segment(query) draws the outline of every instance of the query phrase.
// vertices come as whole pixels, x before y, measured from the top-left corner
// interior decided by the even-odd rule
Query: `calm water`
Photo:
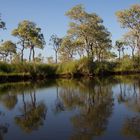
[[[0,84],[0,140],[115,140],[113,139],[122,140],[136,140],[140,139],[140,76],[130,76],[128,77],[117,77],[102,79],[96,78],[91,80],[87,79],[71,80],[61,79],[53,81],[51,80],[45,82],[29,83],[22,83]]]

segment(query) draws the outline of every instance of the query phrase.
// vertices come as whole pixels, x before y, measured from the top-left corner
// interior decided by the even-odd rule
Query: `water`
[[[136,140],[140,139],[140,79],[138,75],[137,76],[119,77],[110,77],[102,79],[97,78],[91,79],[76,79],[72,80],[68,79],[50,80],[43,82],[40,81],[35,83],[22,83],[6,83],[0,84],[0,140],[112,140],[116,139],[121,140]]]

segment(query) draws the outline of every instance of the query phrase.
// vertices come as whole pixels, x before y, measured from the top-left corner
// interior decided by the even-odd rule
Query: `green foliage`
[[[134,4],[136,5],[132,5],[129,9],[127,9],[120,11],[116,12],[116,16],[118,17],[118,20],[122,26],[122,27],[126,28],[133,29],[137,30],[140,29],[139,18],[140,20],[140,4]]]
[[[0,16],[0,29],[5,29],[5,23],[1,18],[1,14]]]
[[[0,73],[10,73],[14,71],[14,67],[10,64],[8,64],[4,62],[0,62]]]
[[[83,48],[85,53],[86,51],[87,56],[89,56],[93,58],[96,56],[100,62],[101,58],[101,55],[104,55],[104,51],[105,52],[110,50],[112,46],[110,36],[110,34],[103,24],[103,20],[95,13],[87,13],[82,5],[78,5],[76,6],[75,6],[66,13],[67,16],[72,20],[69,25],[70,26],[67,32],[68,32],[68,36],[72,36],[75,41],[74,42],[80,41],[80,45],[79,43],[76,47],[77,48],[81,47],[83,51]],[[68,44],[67,41],[66,44]],[[77,50],[76,48],[75,50]]]
[[[25,20],[21,22],[20,22],[17,28],[12,31],[12,35],[19,38],[19,42],[18,43],[22,46],[21,51],[21,59],[23,62],[23,52],[25,48],[29,48],[30,49],[29,58],[29,62],[31,59],[31,55],[33,52],[32,58],[33,56],[33,60],[35,60],[35,52],[34,48],[38,48],[43,49],[45,44],[45,42],[43,34],[41,32],[41,28],[37,27],[37,26],[34,22],[26,20]]]
[[[117,63],[114,71],[121,71],[119,72],[123,71],[121,72],[127,71],[125,72],[130,71],[134,71],[139,70],[138,63],[137,59],[134,60],[128,57],[125,57],[123,58],[119,61]]]
[[[105,62],[98,62],[94,63],[94,74],[104,75],[104,77],[106,73],[107,74],[114,71],[114,68],[116,64],[117,63],[111,62],[103,61]]]
[[[73,75],[73,74],[77,73],[77,61],[75,60],[76,61],[72,61],[61,63],[59,64],[57,68],[57,74],[69,74]]]
[[[94,66],[92,59],[90,59],[86,57],[83,58],[79,60],[77,65],[78,69],[78,72],[82,73],[87,74],[93,73],[94,68],[93,64]]]
[[[46,76],[50,76],[51,75],[52,76],[56,74],[56,65],[41,64],[32,64],[33,69],[30,69],[30,74],[32,75],[41,76],[39,75],[46,77]]]
[[[11,53],[16,53],[16,43],[15,45],[12,41],[8,40],[9,41],[4,41],[6,42],[2,43],[1,47],[1,51],[3,51],[8,54]]]
[[[24,114],[20,116],[22,117],[17,117],[15,118],[15,122],[24,130],[26,131],[24,132],[31,132],[31,131],[36,129],[43,124],[44,116],[45,113],[47,109],[45,105],[42,103],[38,103],[40,104],[36,105],[36,107],[32,107],[29,103],[28,105],[28,109],[24,112],[27,112]]]

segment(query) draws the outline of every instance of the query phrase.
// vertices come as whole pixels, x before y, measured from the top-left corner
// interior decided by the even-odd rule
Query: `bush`
[[[10,64],[4,63],[5,62],[0,62],[0,72],[3,73],[10,73],[14,71],[14,67]]]
[[[57,69],[56,73],[59,74],[69,74],[73,75],[73,74],[77,73],[77,61],[75,60],[76,61],[72,61],[61,63],[57,65]]]
[[[92,60],[93,59],[90,59],[86,57],[83,58],[79,60],[78,59],[77,68],[78,72],[84,74],[89,74],[93,73],[94,69],[94,64]]]
[[[124,58],[122,59],[119,61],[118,61],[116,66],[115,71],[131,71],[135,70],[134,67],[134,61],[132,59],[128,58]]]

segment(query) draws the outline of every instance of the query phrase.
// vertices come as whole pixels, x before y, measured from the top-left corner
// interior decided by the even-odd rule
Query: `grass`
[[[5,77],[14,78],[25,77],[28,79],[32,78],[33,79],[37,77],[40,77],[45,78],[51,76],[49,77],[64,75],[70,75],[71,77],[77,74],[90,76],[88,75],[102,75],[104,76],[108,74],[122,72],[128,72],[132,71],[133,72],[140,71],[140,65],[138,59],[136,58],[133,60],[127,57],[122,59],[115,62],[105,62],[107,61],[99,62],[94,62],[90,59],[85,57],[79,60],[73,60],[68,62],[56,64],[29,63],[16,63],[10,64],[2,62],[0,62],[0,79],[4,78]]]

